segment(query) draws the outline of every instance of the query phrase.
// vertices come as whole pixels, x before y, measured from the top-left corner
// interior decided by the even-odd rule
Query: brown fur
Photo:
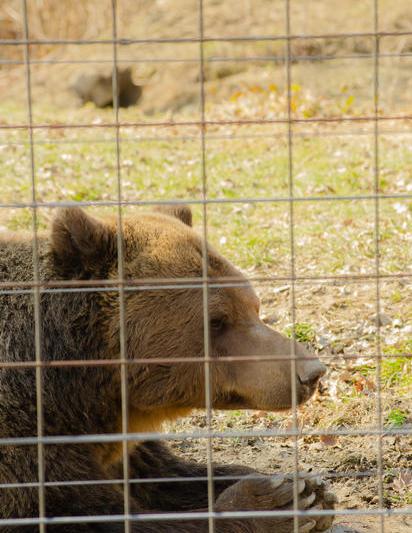
[[[187,408],[164,408],[148,413],[135,409],[129,410],[128,431],[131,433],[152,433],[161,431],[162,427],[165,422],[171,422],[190,414],[191,409]],[[122,460],[122,455],[123,451],[121,442],[109,443],[111,444],[98,445],[96,452],[96,459],[106,470]],[[115,428],[115,433],[122,433],[122,417],[119,415]],[[130,453],[132,453],[137,443],[133,442],[128,445]]]
[[[202,241],[193,230],[190,210],[184,207],[175,207],[155,213],[147,213],[125,220],[121,235],[126,285],[124,293],[124,354],[131,364],[127,365],[128,431],[134,433],[159,432],[163,422],[188,414],[191,409],[205,407],[204,342],[204,321],[202,277]],[[43,281],[101,280],[104,290],[43,292],[40,303],[41,358],[46,361],[119,359],[121,354],[120,302],[118,289],[109,284],[118,278],[118,238],[115,220],[97,221],[78,209],[63,209],[55,218],[50,236],[42,234],[39,239],[39,274]],[[209,289],[208,310],[210,321],[210,388],[213,407],[225,409],[238,408],[285,409],[291,406],[291,374],[290,355],[294,351],[298,357],[296,383],[298,402],[306,401],[315,390],[318,378],[324,371],[322,365],[303,348],[268,328],[259,319],[259,302],[251,286],[231,264],[209,246],[208,253],[208,276],[213,280],[236,277],[244,281],[240,287],[223,286]],[[45,436],[122,433],[122,402],[120,365],[45,367],[42,372],[42,393]],[[46,481],[71,481],[116,479],[123,476],[121,435],[118,442],[44,446]],[[0,373],[0,438],[36,436],[36,386],[34,369],[2,369]],[[32,361],[35,357],[35,315],[31,293],[20,294],[12,289],[0,296],[0,356],[2,361]],[[46,511],[48,516],[123,514],[123,494],[120,486],[106,484],[89,486],[80,485],[46,487]],[[131,512],[202,510],[207,508],[207,483],[199,481],[131,484]],[[160,442],[139,440],[129,445],[130,477],[143,479],[165,477],[206,477],[206,467],[185,462],[176,457]],[[13,282],[29,282],[33,275],[31,242],[25,238],[7,236],[0,241],[0,280],[13,288]],[[16,445],[0,448],[0,483],[35,482],[38,474],[37,447]],[[218,480],[222,476],[239,476],[246,468],[215,466],[216,508],[242,510],[253,481]],[[7,489],[0,492],[0,518],[20,518],[38,516],[37,490],[33,488]],[[256,483],[256,489],[266,486],[265,498],[250,494],[250,505],[256,509],[275,509],[294,498],[289,481],[274,485],[269,477]],[[233,520],[218,520],[218,532],[291,531],[291,521],[271,519],[264,522]],[[187,532],[208,530],[206,521],[161,522],[157,523],[132,522],[132,530],[144,533],[168,531]],[[86,524],[48,525],[47,531],[63,533],[105,531],[112,533],[123,530],[122,523]],[[157,287],[156,280],[197,281],[196,287]],[[316,504],[330,507],[323,488],[316,493]],[[249,355],[273,356],[274,360],[255,362],[248,360]],[[20,526],[17,531],[33,533],[37,526]],[[245,361],[228,362],[227,356],[246,357]],[[141,287],[142,280],[148,280],[150,287]]]

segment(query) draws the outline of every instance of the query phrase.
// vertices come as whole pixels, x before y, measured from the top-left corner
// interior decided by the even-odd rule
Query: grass
[[[389,412],[389,413],[386,420],[387,424],[388,425],[392,427],[402,427],[406,422],[408,418],[408,414],[407,412],[400,409],[394,409]]]
[[[406,340],[397,342],[395,345],[384,346],[383,351],[383,356],[380,368],[380,373],[382,385],[387,389],[395,387],[400,394],[409,395],[412,389],[412,357],[409,355],[412,354],[412,340]],[[358,370],[365,376],[370,377],[376,374],[376,365],[371,364],[362,366]]]
[[[350,137],[322,128],[298,137],[294,143],[294,197],[328,197],[327,201],[302,201],[295,204],[294,215],[296,272],[300,275],[327,275],[357,273],[373,273],[375,268],[374,217],[374,200],[340,200],[333,197],[373,194],[373,148],[369,137]],[[289,206],[284,200],[289,196],[287,139],[282,135],[271,137],[251,128],[250,135],[259,134],[259,138],[219,138],[226,135],[223,127],[208,133],[206,144],[206,165],[208,197],[213,200],[223,200],[230,203],[212,203],[207,207],[211,241],[242,268],[269,269],[281,276],[289,275],[290,265]],[[37,199],[42,202],[71,201],[96,202],[117,199],[117,177],[116,154],[113,133],[110,129],[87,128],[83,130],[35,130],[35,164]],[[199,138],[196,132],[182,127],[163,130],[122,131],[120,162],[123,198],[130,201],[175,199],[200,200],[202,195],[202,162]],[[412,252],[405,227],[412,215],[412,201],[388,199],[380,202],[381,269],[383,273],[395,274],[405,272],[412,263]],[[0,187],[3,203],[26,202],[31,199],[29,150],[25,131],[0,131]],[[412,145],[400,138],[396,145],[392,137],[381,138],[381,176],[385,176],[396,165],[405,169],[412,165]],[[0,224],[15,230],[30,225],[30,217],[21,210],[10,209],[0,212]],[[112,112],[87,108],[72,113],[72,120],[92,123],[97,120],[112,121]],[[381,178],[381,192],[385,194],[407,193],[408,181],[396,175],[390,179]],[[64,122],[67,118],[62,110],[50,109],[44,115],[44,121]],[[3,104],[0,114],[12,123],[13,111]],[[195,220],[201,223],[201,211],[195,209]],[[273,202],[259,203],[252,200],[274,198]],[[40,217],[40,221],[44,226],[47,217]]]
[[[313,328],[310,324],[304,323],[296,323],[294,328],[290,326],[286,328],[285,332],[288,337],[292,338],[294,329],[294,334],[297,341],[305,343],[310,343],[314,342],[315,338],[315,332]]]

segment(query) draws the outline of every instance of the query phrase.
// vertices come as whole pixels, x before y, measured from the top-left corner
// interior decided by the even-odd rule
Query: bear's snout
[[[298,378],[300,383],[308,386],[315,385],[318,381],[326,372],[326,367],[323,363],[316,359],[304,363],[303,369],[298,370]]]

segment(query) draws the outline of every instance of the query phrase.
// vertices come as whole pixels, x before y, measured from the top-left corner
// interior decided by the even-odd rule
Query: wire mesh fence
[[[382,61],[406,60],[412,53],[400,45],[412,36],[410,29],[387,29],[381,23],[379,0],[368,2],[368,31],[294,31],[297,7],[309,20],[311,7],[288,0],[267,3],[267,11],[282,9],[283,30],[261,34],[252,28],[245,34],[214,34],[205,24],[205,13],[214,2],[205,0],[184,3],[196,22],[188,35],[138,37],[125,35],[119,24],[119,11],[129,3],[111,0],[98,17],[111,27],[110,35],[78,38],[31,35],[31,0],[11,4],[21,23],[21,34],[10,38],[0,33],[0,47],[17,52],[0,58],[0,68],[24,68],[26,112],[0,121],[1,147],[28,155],[30,177],[25,176],[24,197],[14,186],[0,200],[0,209],[17,217],[27,216],[31,231],[32,273],[16,277],[5,267],[0,279],[0,296],[4,301],[12,326],[22,298],[30,298],[32,313],[26,330],[33,337],[24,349],[35,353],[18,357],[5,334],[3,345],[1,394],[10,394],[13,373],[28,372],[35,391],[12,416],[22,417],[22,429],[12,434],[5,413],[1,413],[4,430],[0,432],[0,489],[5,496],[0,513],[0,530],[25,531],[109,531],[309,531],[327,521],[325,517],[375,518],[371,531],[396,531],[387,519],[411,520],[411,419],[403,407],[411,398],[411,342],[403,342],[396,352],[387,349],[382,292],[387,293],[386,284],[398,283],[407,300],[411,276],[408,252],[390,251],[385,243],[388,221],[386,202],[395,202],[396,217],[404,217],[402,249],[410,244],[412,187],[408,170],[381,155],[384,137],[391,135],[409,144],[409,108],[382,97]],[[238,271],[217,269],[214,249],[208,246],[211,230],[247,205],[260,210],[254,221],[274,205],[280,221],[282,266],[248,270],[260,294],[286,295],[281,302],[287,309],[291,340],[314,341],[301,333],[302,306],[317,305],[326,292],[332,308],[349,285],[355,288],[354,300],[364,288],[372,323],[358,380],[345,378],[372,403],[373,416],[368,424],[341,422],[335,417],[330,423],[308,426],[302,423],[299,368],[303,361],[317,361],[318,355],[304,355],[294,342],[288,342],[286,352],[237,348],[217,361],[213,303],[224,291],[250,291],[249,281]],[[50,277],[44,264],[45,250],[41,211],[67,207],[108,210],[117,229],[110,253],[116,252],[115,268],[109,271],[99,264],[99,275],[77,274]],[[143,208],[180,207],[184,204],[195,209],[201,226],[198,273],[166,269],[164,275],[134,277],[130,264],[130,215]],[[256,364],[288,365],[287,384],[275,382],[289,391],[291,415],[287,425],[275,424],[257,427],[218,426],[215,413],[223,405],[214,391],[223,360],[229,370],[243,364],[253,380]],[[222,507],[218,502],[225,488],[245,479],[245,471],[224,471],[215,465],[216,448],[224,440],[244,444],[249,440],[290,442],[286,479],[270,472],[273,489],[286,480],[291,486],[291,496],[284,504],[262,507],[248,503]],[[144,64],[191,64],[196,70],[196,98],[189,114],[125,115],[119,104],[119,66]],[[49,118],[32,94],[35,68],[108,64],[112,69],[112,110],[89,120],[90,114]],[[201,428],[161,431],[140,408],[133,387],[137,372],[151,374],[151,368],[174,368],[190,377],[194,367],[202,368],[196,382],[203,395],[188,405],[178,402],[169,409],[204,407],[206,414]],[[181,294],[199,296],[201,346],[176,354],[177,343],[162,341],[161,353],[152,358],[142,337],[136,351],[130,349],[130,338],[139,326],[133,322],[131,296],[142,295],[168,309],[169,315],[157,307],[159,325],[168,333],[181,308],[173,309]],[[367,61],[368,106],[355,111],[345,88],[342,107],[323,114],[321,104],[300,98],[301,87],[294,80],[295,66]],[[52,187],[48,194],[44,163],[38,164],[38,152],[51,144],[66,151],[63,165],[70,168],[72,144],[82,146],[80,156],[85,158],[100,145],[110,146],[111,182],[104,194],[94,194],[87,180],[82,197]],[[254,107],[263,88],[254,84],[243,105],[214,113],[208,106],[210,65],[260,63],[283,67],[282,89],[270,85],[262,109]],[[351,188],[333,187],[322,177],[312,190],[305,189],[306,138],[350,139],[349,151],[366,137],[369,147],[358,155],[360,168],[368,175],[368,187],[360,186],[358,173],[341,179],[352,179]],[[302,208],[309,204],[319,210],[321,241],[335,240],[338,249],[340,233],[330,231],[325,206],[351,205],[342,226],[352,226],[356,217],[369,228],[368,242],[344,250],[339,269],[324,264],[320,255],[337,253],[335,248],[320,250],[309,269],[301,252],[307,213]],[[178,157],[196,158],[196,185],[169,190],[162,180],[148,183],[148,190],[135,191],[128,167],[145,167],[142,151],[148,147],[154,153],[164,142],[160,157],[166,157],[178,146]],[[361,444],[373,441],[374,459],[366,465],[354,462],[348,470],[314,468],[307,473],[311,453],[302,456],[301,441],[320,440],[334,453],[336,440],[345,437],[357,438]],[[330,480],[374,478],[375,501],[364,506],[327,505],[310,499],[301,481],[303,473],[311,488],[320,474]],[[115,313],[116,321],[104,325],[114,330],[113,353],[107,356],[92,341],[84,343],[74,331],[83,318],[73,313],[72,305],[96,305],[96,296]],[[273,151],[272,142],[282,143],[281,188],[272,175],[265,185],[243,186],[254,164],[242,156],[242,142],[253,143],[266,140],[265,151]],[[117,385],[116,401],[100,397],[100,390],[88,390],[89,409],[105,409],[101,428],[85,421],[91,415],[78,400],[76,376],[91,379],[93,369],[102,369],[101,388],[110,375]],[[198,442],[206,467],[168,469],[156,454],[170,453],[159,447],[161,440],[170,444]],[[228,159],[231,177],[223,185],[215,180],[213,143],[233,144],[238,164]],[[99,58],[40,55],[38,49],[69,46],[96,47],[105,52]],[[321,360],[339,369],[359,360],[358,344],[345,351],[320,350]],[[366,49],[336,53],[301,47],[319,41],[340,42],[365,39]],[[400,364],[395,380],[403,380],[401,409],[384,408],[385,397],[392,395],[393,374],[386,380],[388,360]],[[67,432],[52,431],[53,402],[65,401],[72,406],[76,423],[67,420]],[[44,392],[60,370],[73,385],[70,398],[54,398]],[[71,453],[76,461],[80,450],[87,460],[111,464],[106,469],[70,471]],[[404,442],[399,467],[385,462],[386,441],[392,438]],[[254,402],[226,390],[230,409],[254,408],[269,412],[265,403]],[[61,298],[60,320],[75,321],[59,330],[51,328],[48,304]],[[142,473],[132,454],[143,442],[150,443],[145,460],[151,467]],[[14,450],[20,461],[35,447],[37,457],[16,474],[10,465]],[[216,43],[247,46],[239,54],[232,47],[225,56],[213,56]],[[398,480],[398,504],[387,494],[388,480]],[[247,48],[248,43],[280,46],[264,54]],[[410,333],[411,308],[404,304],[403,335]],[[35,417],[36,434],[27,434],[24,417]],[[238,241],[248,247],[265,228],[256,226],[250,239]],[[68,490],[54,508],[53,489]],[[355,395],[344,399],[360,411],[364,407]],[[391,186],[396,172],[407,173],[399,187]],[[234,107],[245,97],[240,90],[229,98]],[[170,495],[181,493],[187,500],[179,507]],[[87,222],[83,222],[81,237],[89,248]],[[244,10],[251,18],[255,4],[244,1]],[[253,393],[263,387],[264,375],[260,374]],[[162,414],[153,415],[168,421],[167,407],[162,404]],[[61,346],[48,340],[48,335],[61,336]],[[255,308],[257,303],[249,297],[241,306]],[[400,47],[388,50],[383,43],[389,39]],[[393,304],[403,299],[391,286]],[[149,502],[138,498],[149,485]],[[100,228],[99,243],[111,238]],[[248,473],[248,480],[261,482],[261,476]],[[114,444],[119,444],[114,462],[110,454]],[[398,413],[402,423],[387,424]],[[179,46],[179,51],[167,52],[167,45]],[[95,493],[104,505],[93,505]],[[80,343],[69,353],[64,346]],[[160,378],[151,388],[164,386]],[[62,405],[63,427],[67,409]],[[149,50],[161,49],[156,58]],[[356,267],[344,270],[346,261]],[[219,240],[224,250],[226,235]],[[276,93],[276,108],[270,107]],[[117,419],[108,425],[105,417]],[[104,261],[101,256],[88,261]]]

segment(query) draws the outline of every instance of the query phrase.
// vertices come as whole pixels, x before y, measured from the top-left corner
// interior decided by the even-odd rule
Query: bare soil
[[[352,436],[339,438],[334,445],[324,444],[319,437],[305,437],[299,439],[297,445],[300,469],[327,478],[338,498],[338,509],[349,513],[336,517],[336,523],[342,527],[331,530],[335,533],[364,532],[380,532],[380,516],[364,516],[362,512],[372,513],[379,508],[379,477],[377,470],[379,452],[377,437]],[[269,473],[278,471],[293,472],[295,463],[295,444],[291,438],[257,437],[252,436],[245,438],[222,438],[213,440],[213,460],[217,463],[251,465],[259,471]],[[399,508],[390,496],[393,492],[393,482],[397,477],[397,472],[410,468],[412,457],[412,436],[407,437],[384,437],[382,441],[384,508],[389,509]],[[215,424],[221,431],[223,426],[230,430],[243,430],[276,429],[277,423],[268,421],[265,415],[249,412],[242,417],[242,423],[223,413],[217,413]],[[204,463],[206,456],[205,440],[185,440],[172,443],[172,448],[186,457]],[[384,518],[385,531],[389,533],[405,533],[409,531],[412,521],[411,515]],[[179,424],[179,428],[189,431],[195,427],[205,426],[205,417],[199,414]],[[312,404],[312,408],[318,408],[319,402],[315,400]],[[351,512],[360,513],[351,516]]]
[[[200,35],[199,4],[197,0],[142,0],[138,3],[123,0],[118,2],[118,37],[126,40],[117,49],[119,64],[132,66],[135,81],[144,85],[143,99],[139,107],[147,113],[171,112],[175,115],[183,109],[199,111],[200,87],[200,45],[195,41]],[[286,28],[285,0],[208,0],[203,3],[203,23],[204,37],[209,39],[203,47],[207,103],[214,103],[227,99],[236,92],[252,87],[276,84],[283,91],[285,80]],[[374,37],[355,34],[374,31],[373,2],[322,0],[313,3],[297,0],[291,3],[291,33],[305,37],[291,40],[291,53],[293,57],[293,81],[313,91],[337,95],[344,88],[348,95],[367,102],[373,108],[372,95]],[[40,40],[97,40],[96,44],[41,44],[30,47],[33,95],[37,102],[70,108],[79,104],[69,86],[83,72],[111,71],[113,58],[113,45],[98,42],[112,37],[111,5],[109,0],[102,1],[91,0],[80,7],[74,0],[29,2],[29,18],[30,38]],[[386,32],[404,32],[399,37],[390,35],[380,40],[381,103],[388,102],[392,111],[401,104],[410,103],[410,53],[412,49],[412,37],[406,33],[412,28],[412,9],[409,0],[380,0],[379,5],[379,30]],[[24,102],[25,72],[23,46],[3,46],[1,56],[6,62],[0,65],[0,93],[3,99]],[[0,38],[23,39],[23,18],[20,1],[6,0],[0,4]],[[127,43],[127,39],[137,39],[137,43]],[[139,42],[145,40],[155,40],[151,43]],[[346,33],[354,36],[339,36]],[[183,39],[187,42],[172,42]]]

